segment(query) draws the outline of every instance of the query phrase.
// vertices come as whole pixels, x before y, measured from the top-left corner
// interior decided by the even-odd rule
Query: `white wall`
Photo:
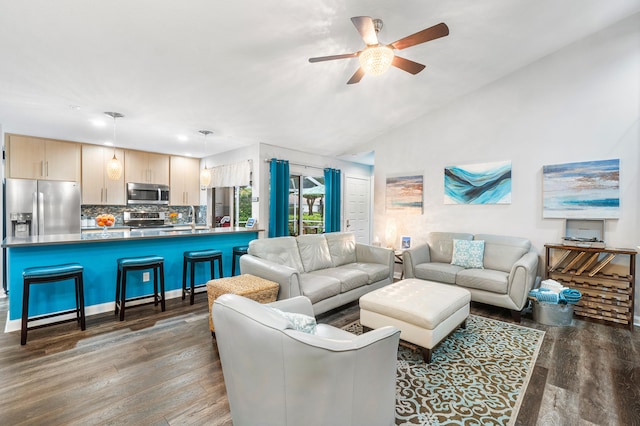
[[[418,170],[424,173],[424,212],[423,216],[395,217],[399,235],[413,236],[412,245],[422,242],[429,231],[456,231],[476,233],[496,233],[530,238],[542,256],[545,243],[559,243],[563,233],[563,219],[542,219],[542,165],[619,158],[621,162],[621,219],[607,221],[605,237],[608,246],[634,248],[640,244],[639,201],[640,134],[638,121],[640,114],[640,13],[585,39],[571,45],[408,125],[380,137],[374,141],[375,157],[375,234],[384,239],[386,220],[395,216],[385,214],[385,176]],[[512,160],[512,203],[508,205],[443,205],[443,170],[445,166],[501,161]],[[640,297],[636,298],[635,313],[640,314]]]

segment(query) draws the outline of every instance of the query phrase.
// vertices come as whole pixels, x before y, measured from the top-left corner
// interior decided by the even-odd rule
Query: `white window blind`
[[[236,163],[228,164],[215,167],[209,169],[211,174],[211,183],[208,187],[224,187],[247,186],[251,184],[252,160],[246,160]]]

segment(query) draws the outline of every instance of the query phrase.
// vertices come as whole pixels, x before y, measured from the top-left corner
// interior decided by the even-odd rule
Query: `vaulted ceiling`
[[[126,116],[117,122],[117,146],[200,157],[259,142],[332,156],[359,153],[370,139],[394,129],[622,19],[640,11],[640,0],[453,0],[445,1],[423,0],[247,0],[243,1],[93,0],[0,0],[0,126],[7,132],[101,144],[113,138],[113,124],[103,111],[118,111]],[[364,15],[383,19],[384,26],[378,37],[385,44],[444,21],[451,35],[397,52],[401,56],[426,65],[425,70],[415,76],[392,67],[384,76],[365,76],[359,84],[345,84],[358,67],[357,58],[309,64],[309,57],[354,52],[365,46],[349,18]],[[198,132],[201,128],[214,131],[206,140]]]

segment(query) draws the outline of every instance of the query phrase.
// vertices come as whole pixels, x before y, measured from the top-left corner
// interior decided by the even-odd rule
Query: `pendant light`
[[[211,175],[210,171],[206,167],[206,159],[205,162],[205,167],[201,170],[200,175],[200,185],[202,189],[206,188],[210,185],[211,181]],[[207,135],[211,134],[213,131],[205,130],[198,131],[203,135],[204,139],[203,140],[204,151],[206,154],[206,139]]]
[[[119,180],[122,175],[123,168],[121,162],[117,159],[116,154],[116,119],[124,117],[124,115],[120,113],[116,112],[105,112],[105,114],[113,118],[113,143],[114,149],[113,158],[107,162],[107,175],[110,180]]]

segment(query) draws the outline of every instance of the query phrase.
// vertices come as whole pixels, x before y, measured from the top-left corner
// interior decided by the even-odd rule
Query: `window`
[[[297,236],[301,234],[318,234],[324,232],[324,198],[325,192],[324,177],[291,175],[290,178],[289,201],[289,235],[293,236]]]
[[[251,186],[219,187],[213,188],[212,194],[213,218],[215,227],[225,227],[229,226],[234,227],[244,227],[247,221],[252,215],[252,190]],[[229,221],[225,220],[228,216]]]
[[[253,217],[252,212],[252,190],[251,186],[247,186],[243,187],[235,187],[235,222],[236,226],[243,227],[246,225],[247,221],[250,217]]]

